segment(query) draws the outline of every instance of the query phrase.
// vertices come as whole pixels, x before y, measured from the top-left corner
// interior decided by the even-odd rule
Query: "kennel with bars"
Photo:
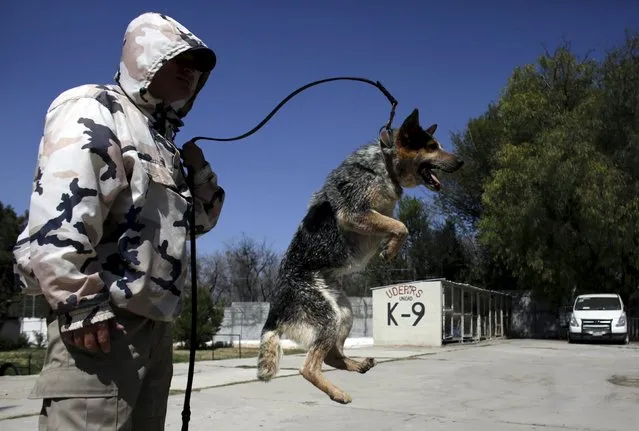
[[[383,286],[372,288],[373,304],[373,341],[375,345],[440,346],[451,342],[465,343],[505,337],[509,331],[512,307],[512,298],[507,293],[480,288],[472,285],[453,282],[445,279],[431,279]]]

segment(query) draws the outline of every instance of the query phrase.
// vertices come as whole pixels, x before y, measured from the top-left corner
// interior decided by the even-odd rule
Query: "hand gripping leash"
[[[196,348],[197,302],[197,268],[195,247],[196,247],[194,206],[192,204],[189,214],[191,257],[190,261],[191,273],[191,329],[189,365],[184,404],[182,415],[183,422],[182,427],[182,431],[187,431],[191,413],[190,408],[190,397],[192,389],[193,372]],[[317,85],[333,81],[343,80],[364,82],[376,87],[384,94],[391,104],[391,108],[388,122],[382,128],[390,130],[395,114],[395,109],[397,105],[397,101],[390,93],[380,82],[358,77],[333,77],[312,82],[301,87],[291,93],[278,104],[257,126],[245,133],[236,137],[226,138],[221,138],[205,137],[201,136],[192,138],[188,143],[194,143],[199,140],[204,140],[226,142],[240,140],[250,136],[266,124],[280,108],[296,95],[309,88]],[[193,172],[188,169],[187,176],[187,182],[191,191],[194,189],[193,176]]]

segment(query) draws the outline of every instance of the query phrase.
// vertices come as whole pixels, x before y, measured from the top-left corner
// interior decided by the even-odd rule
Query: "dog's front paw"
[[[391,235],[383,240],[381,244],[382,249],[379,256],[384,261],[389,262],[393,260],[400,250],[404,243],[408,234],[406,227],[400,223],[403,229]]]
[[[379,256],[384,262],[389,263],[393,260],[397,253],[385,246],[379,254]]]

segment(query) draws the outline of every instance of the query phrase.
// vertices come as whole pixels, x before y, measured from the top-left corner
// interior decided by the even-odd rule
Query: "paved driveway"
[[[382,430],[513,431],[539,429],[546,431],[572,430],[623,431],[637,429],[639,406],[639,345],[624,346],[581,344],[572,345],[562,341],[509,340],[500,342],[435,349],[396,349],[366,348],[352,349],[347,352],[356,356],[374,355],[381,363],[364,375],[333,370],[326,373],[328,378],[351,394],[353,402],[348,405],[335,404],[296,373],[304,356],[288,356],[284,358],[282,376],[267,384],[255,381],[254,359],[234,360],[196,363],[195,391],[192,395],[190,430],[301,430],[305,431],[348,430]],[[5,431],[36,429],[37,417],[31,416],[10,419],[11,416],[37,414],[38,402],[24,399],[18,389],[10,390],[9,386],[20,382],[0,380],[4,397],[0,400],[0,428]],[[176,394],[170,397],[166,430],[180,430],[183,394],[179,393],[186,383],[186,364],[178,364],[172,386]],[[25,392],[29,383],[25,380],[21,382]]]

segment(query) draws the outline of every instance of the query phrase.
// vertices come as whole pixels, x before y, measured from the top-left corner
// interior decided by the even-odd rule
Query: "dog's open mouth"
[[[441,183],[438,177],[433,171],[433,167],[426,163],[423,163],[419,169],[419,173],[422,178],[424,182],[425,186],[434,191],[440,191],[441,187]]]

